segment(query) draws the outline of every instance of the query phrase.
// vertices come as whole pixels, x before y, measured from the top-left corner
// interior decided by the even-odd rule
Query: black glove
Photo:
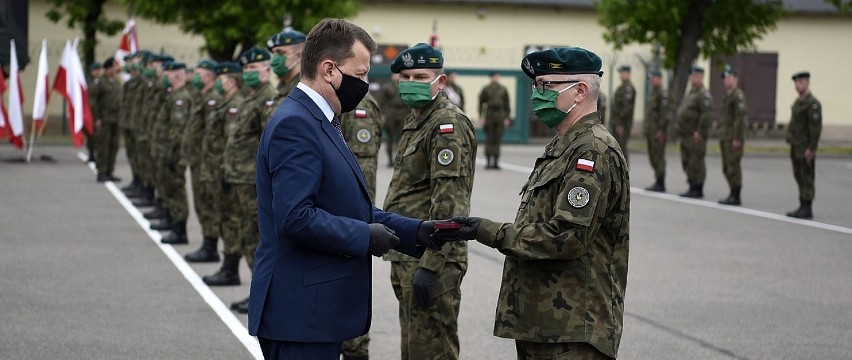
[[[434,221],[422,221],[419,227],[416,240],[417,244],[430,248],[434,250],[440,250],[443,243],[440,243],[433,241],[432,235],[434,231]]]
[[[231,184],[225,180],[223,178],[220,182],[220,184],[221,188],[224,193],[229,193],[231,189]]]
[[[475,239],[476,234],[480,226],[482,219],[477,217],[455,217],[451,220],[462,225],[459,229],[449,230],[436,230],[432,235],[433,242],[438,242],[442,245],[447,242],[463,240],[470,240]]]
[[[415,302],[422,308],[426,309],[434,304],[433,294],[437,279],[437,274],[430,270],[421,267],[416,270],[412,282]]]
[[[375,256],[380,256],[386,253],[391,249],[395,247],[400,243],[400,239],[396,237],[394,231],[382,224],[378,223],[374,223],[372,224],[368,224],[370,232],[370,241],[368,247],[368,254]]]

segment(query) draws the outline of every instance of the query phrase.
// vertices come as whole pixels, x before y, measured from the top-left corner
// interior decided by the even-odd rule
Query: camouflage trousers
[[[246,184],[232,184],[232,190],[235,194],[237,202],[238,222],[238,236],[241,249],[240,253],[245,259],[250,269],[253,269],[253,265],[256,249],[259,243],[258,210],[256,187],[254,183]]]
[[[815,194],[815,163],[816,159],[810,162],[805,159],[804,154],[805,148],[791,147],[790,157],[792,162],[793,173],[799,189],[799,199],[803,201],[813,201]]]
[[[539,343],[516,340],[517,359],[522,360],[607,360],[614,359],[605,355],[599,351],[593,346],[587,343]]]
[[[218,238],[220,233],[219,226],[218,195],[221,191],[220,184],[207,181],[202,181],[199,174],[200,166],[192,166],[190,169],[194,205],[203,236]]]
[[[742,188],[742,180],[741,161],[743,154],[743,146],[736,150],[732,144],[732,140],[721,140],[720,145],[722,160],[722,167],[723,173],[728,183],[730,188]]]
[[[138,174],[142,180],[144,186],[149,187],[154,186],[156,178],[155,177],[156,173],[152,163],[153,162],[153,158],[151,154],[150,142],[145,139],[140,139],[137,134],[136,141]]]
[[[500,157],[500,148],[503,135],[505,130],[504,125],[504,117],[499,119],[486,119],[484,131],[487,135],[485,153],[486,156],[493,156]]]
[[[114,123],[109,123],[103,122],[99,128],[95,132],[94,140],[95,148],[95,154],[97,169],[99,175],[112,175],[114,170],[116,156],[119,145],[119,131],[118,124]]]
[[[706,141],[702,141],[696,143],[692,137],[681,137],[681,147],[680,145],[682,165],[687,177],[687,180],[690,185],[699,185],[704,183],[706,178],[706,167],[705,163],[706,147]]]
[[[97,154],[96,153],[96,140],[94,135],[87,131],[84,126],[84,129],[82,130],[85,140],[85,145],[87,149],[89,155],[96,158]]]
[[[369,346],[370,338],[368,333],[359,337],[352,339],[343,342],[343,347],[342,354],[347,356],[358,357],[365,357],[369,355]]]
[[[666,171],[665,146],[666,146],[665,141],[661,143],[657,140],[656,136],[647,136],[647,151],[650,163],[654,171],[655,179],[664,179]]]
[[[216,184],[219,190],[219,207],[220,235],[223,241],[223,255],[242,256],[242,245],[239,234],[240,216],[239,203],[233,186],[226,191],[221,186],[221,182]]]
[[[416,261],[392,261],[391,266],[391,282],[395,295],[399,302],[399,314],[401,333],[401,359],[431,359],[458,359],[460,350],[459,345],[457,321],[460,307],[461,292],[460,285],[467,269],[467,263],[447,262],[439,273],[433,296],[435,303],[428,309],[421,309],[415,300],[412,284],[413,276],[420,263]]]
[[[134,133],[130,130],[125,128],[123,131],[123,136],[126,155],[132,174],[137,177],[139,176],[138,159],[136,141]]]
[[[179,223],[186,222],[188,217],[188,201],[186,191],[186,166],[177,164],[177,159],[163,160],[169,164],[164,163],[160,172],[160,181],[162,192],[160,196],[163,205],[169,212],[173,221]]]

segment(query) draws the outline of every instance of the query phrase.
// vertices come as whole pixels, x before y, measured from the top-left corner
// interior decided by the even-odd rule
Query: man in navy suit
[[[371,315],[371,255],[380,256],[392,248],[418,258],[429,245],[433,224],[385,212],[372,206],[364,178],[356,161],[341,135],[339,114],[353,110],[368,91],[368,84],[365,79],[370,68],[370,56],[377,46],[367,32],[357,26],[340,19],[325,19],[313,28],[307,38],[302,56],[302,80],[272,116],[261,138],[257,158],[257,183],[260,241],[256,254],[249,303],[249,333],[257,336],[266,359],[338,359],[342,342],[368,332]]]

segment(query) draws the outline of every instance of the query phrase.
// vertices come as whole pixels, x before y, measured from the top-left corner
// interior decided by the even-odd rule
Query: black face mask
[[[341,113],[346,113],[354,110],[363,98],[365,97],[369,90],[369,84],[353,76],[345,74],[336,66],[337,70],[342,74],[342,80],[339,88],[332,87],[341,104]]]

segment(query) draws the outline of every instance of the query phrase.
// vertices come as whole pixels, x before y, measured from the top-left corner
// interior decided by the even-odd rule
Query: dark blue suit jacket
[[[302,342],[339,342],[364,334],[369,330],[371,294],[371,258],[367,253],[369,241],[368,223],[380,222],[393,229],[401,240],[397,250],[419,257],[425,248],[416,245],[416,236],[420,221],[385,212],[373,206],[362,174],[354,156],[320,109],[302,89],[294,88],[272,117],[262,135],[257,156],[257,187],[260,240],[255,259],[250,292],[249,315],[249,333],[253,335],[274,340]]]

